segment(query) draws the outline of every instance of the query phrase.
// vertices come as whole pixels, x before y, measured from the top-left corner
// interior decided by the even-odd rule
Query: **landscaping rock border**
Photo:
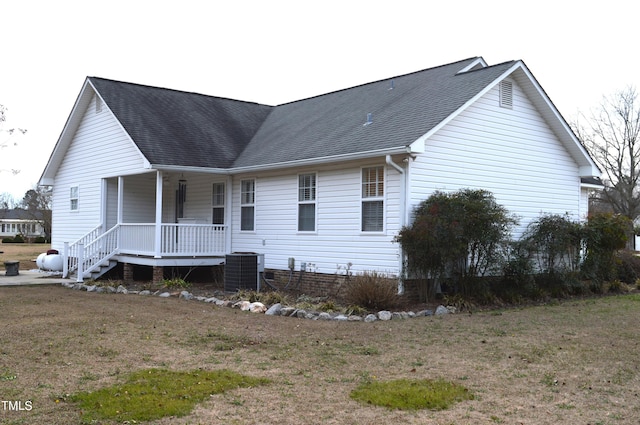
[[[137,291],[129,290],[121,284],[117,287],[107,286],[87,285],[80,283],[62,282],[61,286],[75,290],[83,290],[89,292],[146,296],[155,296],[163,298],[175,297],[185,300],[193,300],[216,305],[222,307],[235,308],[254,313],[260,313],[270,316],[279,316],[312,320],[362,322],[369,323],[377,321],[404,320],[418,317],[437,316],[456,313],[456,307],[439,305],[435,311],[429,309],[416,312],[410,311],[393,312],[384,310],[364,316],[358,315],[346,315],[342,313],[333,314],[326,312],[309,311],[291,306],[287,306],[277,303],[269,307],[257,302],[224,300],[214,297],[197,296],[187,291],[176,292],[158,291],[152,292],[148,290]]]

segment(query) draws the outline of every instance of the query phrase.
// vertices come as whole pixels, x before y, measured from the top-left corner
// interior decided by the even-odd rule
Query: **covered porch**
[[[65,276],[75,273],[78,281],[87,278],[97,278],[118,263],[142,265],[155,267],[174,266],[203,266],[220,264],[231,247],[231,234],[226,223],[230,223],[231,180],[228,176],[209,173],[187,173],[156,170],[148,173],[103,179],[102,188],[101,223],[76,241],[65,245],[64,252],[66,268],[63,272]]]

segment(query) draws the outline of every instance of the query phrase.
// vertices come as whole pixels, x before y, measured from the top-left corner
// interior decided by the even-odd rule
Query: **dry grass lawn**
[[[630,295],[571,301],[561,304],[506,310],[370,323],[328,322],[267,316],[191,301],[134,295],[87,293],[54,286],[0,288],[0,400],[32,402],[32,410],[10,411],[0,405],[0,424],[80,424],[80,410],[66,399],[68,394],[101,388],[119,382],[127,372],[154,367],[182,370],[227,368],[250,376],[269,378],[273,383],[256,388],[240,389],[212,397],[184,418],[166,418],[153,424],[537,424],[637,424],[640,413],[640,374],[638,363],[640,336],[640,295]],[[399,379],[443,378],[465,386],[476,396],[445,411],[396,411],[360,404],[348,396],[361,381]]]
[[[325,322],[255,314],[198,302],[131,295],[87,293],[54,286],[0,288],[0,399],[33,403],[31,411],[0,411],[1,424],[72,424],[80,422],[77,406],[65,400],[67,394],[99,388],[119,382],[125,373],[154,366],[176,370],[227,368],[252,376],[269,378],[273,383],[263,387],[237,390],[210,398],[187,417],[162,419],[155,424],[297,424],[304,423],[353,424],[637,424],[640,413],[640,374],[637,366],[640,340],[640,298],[637,294],[567,302],[551,306],[371,323]],[[463,385],[472,391],[476,399],[463,402],[446,411],[392,411],[351,401],[349,394],[363,379],[385,380],[398,378],[443,378]]]
[[[50,249],[50,244],[35,244],[19,243],[15,244],[11,243],[8,244],[0,243],[0,249],[3,253],[0,256],[0,270],[5,271],[4,261],[20,261],[20,270],[27,270],[36,268],[36,264],[35,261],[38,255]]]

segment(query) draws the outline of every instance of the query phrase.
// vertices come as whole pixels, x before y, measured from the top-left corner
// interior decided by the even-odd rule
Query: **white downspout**
[[[407,193],[406,195],[407,186],[405,169],[393,162],[391,155],[386,155],[386,164],[395,169],[401,176],[400,182],[401,186],[400,188],[399,211],[399,222],[400,228],[404,227],[406,222],[406,201]],[[402,247],[400,245],[399,252],[399,264],[398,268],[400,277],[402,274],[404,264],[404,255]],[[404,294],[404,289],[403,282],[401,278],[398,279],[398,294]]]

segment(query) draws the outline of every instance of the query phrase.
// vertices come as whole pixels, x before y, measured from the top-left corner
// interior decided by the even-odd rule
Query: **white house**
[[[52,247],[63,252],[66,241],[73,270],[79,257],[85,272],[107,261],[153,266],[160,271],[162,266],[219,264],[227,253],[239,252],[263,253],[266,269],[288,270],[292,258],[297,269],[303,262],[307,271],[331,274],[351,263],[353,271],[375,270],[397,275],[401,273],[401,247],[392,241],[403,225],[410,223],[413,208],[436,190],[451,191],[466,187],[490,190],[501,204],[521,218],[519,232],[542,213],[567,213],[579,220],[587,216],[587,191],[596,185],[600,171],[522,60],[488,66],[480,56],[444,65],[277,106],[270,106],[91,77],[87,78],[39,182],[53,187]]]
[[[0,239],[7,237],[11,238],[17,235],[21,235],[26,238],[44,237],[45,233],[43,225],[42,214],[41,212],[36,213],[19,208],[13,209],[0,209]]]

